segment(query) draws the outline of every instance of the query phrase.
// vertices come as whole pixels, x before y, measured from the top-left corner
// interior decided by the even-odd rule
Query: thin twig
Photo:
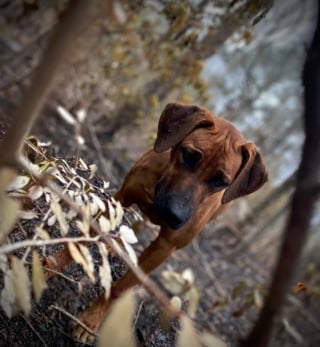
[[[23,264],[25,262],[31,250],[31,247],[28,247],[26,251],[25,251],[23,256],[21,260],[22,260]],[[35,233],[31,240],[32,241],[36,240],[38,237],[38,232],[35,232]],[[24,227],[23,229],[22,225],[19,226],[22,228],[23,232],[24,231]]]
[[[41,337],[36,330],[29,321],[24,315],[21,315],[21,316],[24,320],[26,323],[30,328],[36,336],[37,336],[44,346],[48,346],[47,345],[43,339]]]
[[[0,255],[3,255],[17,250],[21,248],[30,247],[40,247],[49,245],[53,245],[70,242],[78,243],[79,242],[90,242],[95,243],[99,240],[100,236],[99,235],[91,238],[89,237],[72,237],[55,239],[45,240],[26,240],[14,243],[15,244],[4,245],[0,247]]]
[[[43,270],[47,271],[45,272],[50,272],[54,273],[57,276],[59,276],[76,285],[79,285],[79,281],[75,280],[70,277],[66,275],[61,272],[54,270],[45,266],[43,266]],[[25,264],[32,265],[32,262],[30,262],[26,261]]]
[[[275,212],[264,224],[260,227],[255,228],[252,232],[248,233],[244,238],[236,247],[237,248],[232,249],[226,254],[226,258],[229,259],[233,259],[234,257],[244,253],[254,244],[257,239],[262,237],[263,234],[269,230],[271,226],[281,218],[288,209],[290,206],[290,202],[286,203],[277,210]]]
[[[296,297],[297,296],[290,295],[289,294],[288,299],[299,311],[306,319],[310,324],[317,332],[318,333],[320,333],[320,326],[319,322],[304,306],[303,302]]]
[[[62,273],[58,271],[51,269],[47,267],[43,266],[43,269],[47,272],[51,272],[58,276],[59,276],[65,279],[70,282],[76,284],[74,285],[79,285],[79,281],[77,281]]]
[[[108,166],[107,160],[105,159],[104,152],[101,147],[100,141],[99,141],[93,128],[90,122],[88,122],[88,128],[92,143],[97,154],[97,158],[100,163],[101,168],[102,172],[104,175],[104,177],[109,177],[113,182],[117,183],[117,181],[111,171],[112,170],[107,170]]]
[[[52,305],[48,308],[53,309],[62,313],[70,319],[74,321],[75,322],[89,333],[94,336],[96,337],[99,335],[93,331],[86,325],[76,317],[67,311],[60,307],[55,305]]]
[[[205,259],[203,255],[203,253],[200,249],[197,239],[195,239],[192,244],[194,249],[196,252],[199,259],[205,270],[212,282],[215,288],[219,295],[223,297],[227,297],[227,293],[226,292],[220,284],[217,278],[214,273],[210,267],[208,263]]]
[[[132,329],[134,330],[136,325],[142,309],[144,302],[143,300],[140,304],[137,312],[136,315]]]

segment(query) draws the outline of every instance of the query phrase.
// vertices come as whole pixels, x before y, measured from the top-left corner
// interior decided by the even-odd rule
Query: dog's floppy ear
[[[154,147],[155,152],[160,153],[165,151],[172,147],[181,141],[182,139],[196,128],[201,127],[208,127],[213,125],[213,120],[209,112],[197,106],[191,105],[186,105],[175,103],[170,103],[165,108],[160,117],[158,126],[157,137]]]
[[[247,195],[259,189],[268,179],[268,174],[264,163],[259,152],[257,151],[256,146],[252,143],[247,143],[241,146],[242,155],[243,159],[242,164],[237,175],[234,180],[225,192],[222,198],[222,203],[226,203],[237,198],[242,196]]]

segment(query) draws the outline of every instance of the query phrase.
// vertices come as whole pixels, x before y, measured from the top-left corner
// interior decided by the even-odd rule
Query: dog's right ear
[[[159,121],[156,141],[154,147],[154,152],[160,153],[165,151],[177,144],[186,136],[195,129],[201,127],[209,127],[213,125],[213,120],[209,111],[194,105],[186,105],[175,103],[168,103],[160,117]]]

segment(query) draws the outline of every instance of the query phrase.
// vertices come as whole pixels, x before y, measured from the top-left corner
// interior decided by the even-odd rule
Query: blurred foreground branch
[[[28,134],[34,122],[39,114],[47,96],[52,89],[57,72],[65,60],[70,54],[74,45],[75,39],[89,21],[91,12],[95,1],[77,0],[70,1],[68,7],[45,51],[39,65],[35,70],[32,83],[23,96],[19,106],[13,118],[12,125],[1,144],[0,149],[0,166],[15,166],[25,138]]]
[[[305,112],[304,110],[305,130],[305,141],[303,149],[302,159],[298,170],[296,186],[291,203],[291,210],[285,231],[282,245],[275,270],[267,299],[256,324],[247,338],[242,342],[241,346],[246,347],[267,347],[271,338],[273,323],[275,319],[282,309],[286,295],[290,286],[290,282],[295,270],[306,238],[315,204],[320,195],[320,119],[320,31],[320,16],[319,11],[320,1],[318,1],[318,20],[316,29],[312,43],[307,55],[303,73],[303,82],[305,89],[304,94]]]

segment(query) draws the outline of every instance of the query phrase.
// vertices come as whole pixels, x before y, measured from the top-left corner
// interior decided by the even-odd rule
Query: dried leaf
[[[111,225],[110,221],[104,216],[102,214],[99,218],[99,226],[102,232],[107,233],[109,233],[111,229]]]
[[[48,226],[52,226],[54,225],[56,221],[56,217],[54,213],[52,216],[48,218],[47,223]]]
[[[72,190],[68,190],[67,193],[70,197],[70,198],[74,200],[75,192]]]
[[[89,179],[92,179],[95,175],[97,171],[97,166],[96,164],[92,164],[90,165],[89,166],[90,172]]]
[[[38,254],[34,249],[33,253],[32,262],[32,279],[33,291],[35,296],[36,302],[39,302],[42,294],[43,290],[47,288],[47,284],[45,278],[43,268]]]
[[[22,189],[27,186],[27,185],[30,181],[30,177],[26,176],[18,176],[6,187],[6,191],[15,191],[21,189]]]
[[[78,248],[74,243],[70,242],[68,242],[68,248],[71,255],[74,261],[82,265],[82,266],[84,270],[87,274],[89,278],[93,283],[95,279],[93,272],[94,267],[91,254],[89,258],[87,248],[81,245],[79,245],[80,251]],[[86,251],[83,249],[86,248]]]
[[[51,174],[53,176],[61,183],[65,185],[68,183],[67,181],[60,172],[56,169],[52,171]]]
[[[31,167],[29,168],[35,171],[35,172],[39,174],[41,173],[40,170],[39,166],[33,163],[31,163],[27,164]]]
[[[176,310],[180,311],[182,307],[182,302],[180,298],[181,297],[175,296],[173,296],[170,301],[172,305]]]
[[[297,284],[296,282],[292,288],[292,292],[295,294],[297,294],[301,292],[306,292],[308,288],[305,282],[297,282]]]
[[[263,300],[261,296],[260,290],[257,288],[255,288],[253,293],[254,297],[254,301],[255,305],[258,309],[262,308],[263,304]]]
[[[72,177],[68,183],[68,185],[69,187],[72,183],[78,191],[79,192],[76,192],[81,199],[82,200],[85,195],[83,195],[84,188],[86,184],[84,180],[79,176],[77,176],[77,174],[75,170],[73,169],[71,169],[72,173],[72,175],[76,175],[73,178]]]
[[[184,270],[181,275],[182,277],[185,281],[187,285],[190,285],[194,283],[194,275],[191,269],[189,268],[188,268]]]
[[[185,286],[185,280],[182,278],[181,274],[173,271],[167,270],[166,270],[161,273],[161,282],[165,288],[174,294],[179,294],[184,290]]]
[[[19,207],[20,207],[18,202],[7,197],[7,196],[0,194],[0,244],[2,244],[6,239],[8,235],[13,228],[15,224],[18,217]]]
[[[23,199],[21,200],[25,199],[26,195],[26,193],[24,191],[20,190],[19,191],[15,191],[9,192],[8,191],[7,196],[12,198],[15,199]]]
[[[101,255],[101,257],[105,257],[107,260],[109,252],[107,248],[105,243],[103,242],[99,242],[98,245],[99,250]]]
[[[104,295],[106,300],[108,300],[110,295],[111,286],[112,280],[111,271],[109,263],[107,259],[108,255],[108,252],[104,244],[100,243],[98,245],[102,259],[102,264],[99,268],[99,275],[101,284],[105,290]]]
[[[191,318],[194,318],[198,307],[200,296],[199,292],[195,286],[194,285],[190,287],[190,289],[186,292],[185,297],[185,299],[189,302],[188,307],[188,313]]]
[[[68,169],[68,174],[71,174],[76,176],[75,178],[77,178],[81,180],[82,178],[79,176],[77,176],[77,173],[75,169],[75,168],[70,167],[66,161],[65,160],[65,164]],[[74,180],[73,183],[75,183]],[[80,159],[82,160],[81,157]],[[80,187],[79,185],[78,187]]]
[[[79,135],[77,136],[76,137],[77,143],[82,146],[83,145],[85,144],[85,141],[84,137],[83,137]]]
[[[19,308],[26,314],[30,313],[31,307],[30,282],[27,271],[21,260],[15,256],[12,256],[11,265],[12,272],[13,276],[13,284],[16,297],[16,302]]]
[[[99,207],[97,203],[95,201],[91,201],[89,202],[90,210],[90,214],[91,216],[95,216],[98,212],[99,211]]]
[[[70,220],[74,219],[77,215],[78,214],[74,209],[70,208],[65,214],[66,219],[70,221]]]
[[[41,163],[39,168],[36,164],[35,166],[36,166],[35,170],[37,171],[35,172],[43,173],[47,171],[48,168],[49,170],[51,162],[49,161],[44,161],[42,162]]]
[[[0,254],[0,270],[5,273],[7,272],[8,268],[8,260],[6,255],[2,254]]]
[[[80,110],[76,111],[76,116],[79,122],[82,123],[83,123],[87,115],[87,114],[86,110],[82,109],[78,109]]]
[[[287,319],[283,319],[282,321],[286,331],[290,335],[300,344],[304,343],[303,342],[303,338],[301,334],[291,325]]]
[[[125,225],[121,225],[119,231],[119,233],[122,239],[124,239],[127,243],[132,244],[137,243],[138,241],[136,236],[133,230],[127,226]]]
[[[123,8],[121,3],[117,1],[116,2],[112,2],[113,10],[113,14],[114,16],[120,24],[124,24],[126,22],[127,18],[126,13]]]
[[[44,187],[43,190],[45,197],[46,203],[50,203],[51,199],[52,199],[51,195],[51,191],[46,187]]]
[[[34,185],[30,187],[28,191],[28,196],[34,201],[40,198],[43,194],[43,187],[39,185]]]
[[[107,204],[108,204],[109,218],[111,225],[111,230],[114,230],[116,227],[117,226],[116,221],[116,211],[108,199]]]
[[[74,125],[76,124],[76,121],[72,114],[62,106],[58,105],[57,108],[57,110],[59,114],[64,121],[69,124]]]
[[[205,347],[227,347],[226,343],[224,341],[217,337],[211,334],[204,332],[206,333],[202,333],[200,337],[201,341],[204,346]]]
[[[94,262],[91,254],[88,248],[85,246],[81,244],[76,245],[79,247],[81,253],[86,261],[86,265],[84,266],[84,270],[85,270],[90,280],[93,282],[95,281],[94,274]]]
[[[116,226],[119,226],[122,221],[124,213],[123,208],[120,202],[114,200],[114,201],[116,205]]]
[[[13,274],[11,270],[7,270],[4,277],[4,287],[1,293],[0,303],[8,318],[10,318],[15,315],[18,311],[17,305],[15,304],[16,302],[16,298],[13,280]]]
[[[120,238],[121,240],[129,257],[134,264],[135,265],[137,265],[138,259],[137,261],[137,256],[134,250],[130,244],[126,242],[126,240],[121,237]]]
[[[85,219],[82,221],[77,220],[76,223],[76,224],[79,229],[85,236],[89,236],[90,225],[89,224],[87,220],[88,219]]]
[[[88,167],[84,160],[81,158],[78,159],[79,165],[79,167],[84,170],[88,170]]]
[[[104,212],[106,211],[106,207],[104,202],[96,195],[91,193],[90,195],[93,201],[94,202],[96,203],[101,211]]]
[[[68,231],[68,227],[64,214],[60,205],[55,199],[52,199],[50,206],[52,210],[58,221],[59,225],[61,229],[61,234],[62,236],[66,236]]]
[[[180,320],[181,329],[178,335],[176,347],[184,347],[188,346],[197,347],[201,347],[201,345],[199,337],[196,332],[191,321],[186,316],[182,316]]]
[[[23,211],[19,211],[18,215],[20,219],[30,220],[35,218],[39,215],[35,212],[30,210],[28,211],[21,210]]]
[[[36,227],[36,232],[37,236],[44,240],[50,240],[50,236],[47,231],[46,232],[43,228],[39,227]]]
[[[104,322],[100,330],[97,345],[99,347],[103,347],[112,345],[112,347],[136,347],[135,338],[132,329],[132,322],[134,314],[134,300],[133,296],[132,291],[127,291],[113,304],[110,310],[110,313]]]

